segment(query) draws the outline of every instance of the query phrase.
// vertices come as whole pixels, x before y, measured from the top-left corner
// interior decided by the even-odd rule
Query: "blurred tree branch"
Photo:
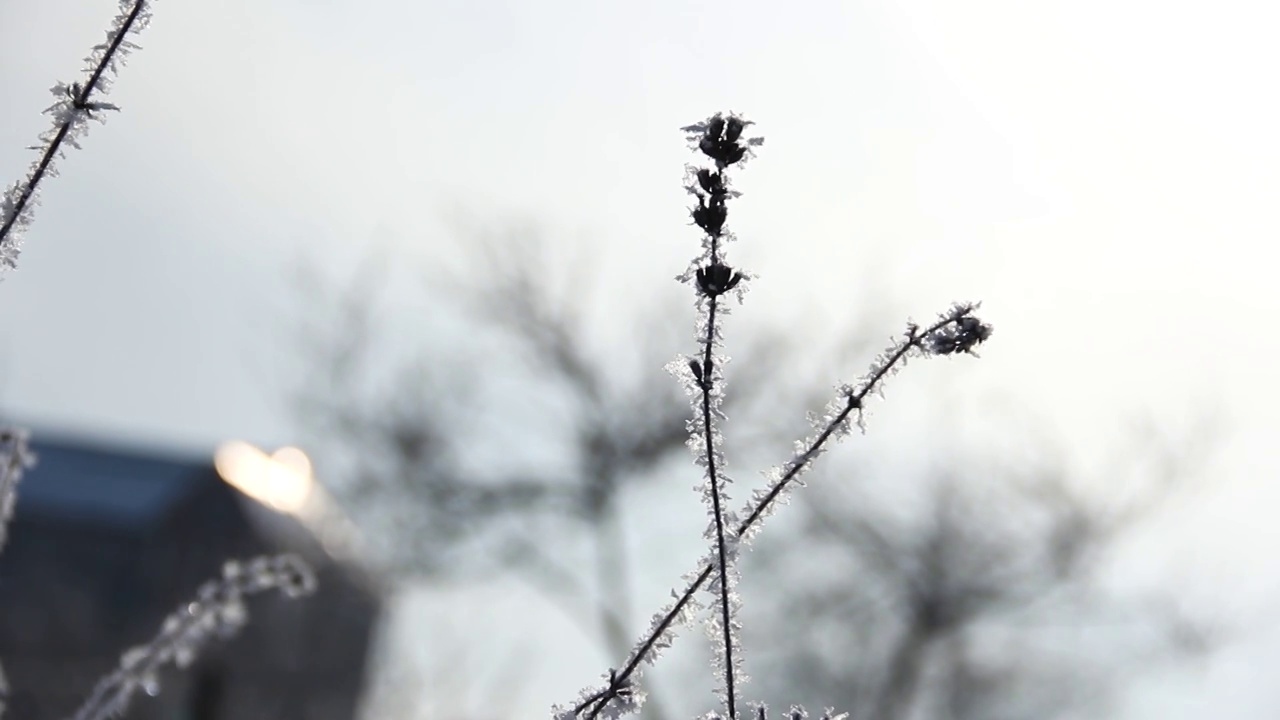
[[[473,349],[444,340],[406,352],[403,338],[392,336],[403,356],[397,366],[378,344],[388,335],[376,322],[392,259],[371,257],[344,288],[315,280],[310,286],[315,321],[302,339],[312,372],[302,383],[297,408],[322,444],[345,451],[350,462],[337,494],[368,522],[390,525],[395,570],[427,577],[483,579],[499,571],[519,576],[599,637],[610,656],[625,656],[632,640],[632,557],[622,520],[626,489],[652,484],[668,459],[683,459],[689,410],[673,379],[655,371],[685,348],[683,329],[659,296],[648,313],[619,319],[613,276],[604,277],[588,255],[569,263],[551,261],[530,233],[507,233],[472,242],[460,269],[429,281],[450,303],[433,300],[428,313],[466,317]],[[1067,475],[1065,459],[1043,451],[1036,468],[1007,468],[986,478],[973,461],[952,462],[910,485],[934,488],[908,522],[847,495],[858,482],[820,482],[800,499],[802,527],[786,541],[760,546],[750,555],[788,610],[764,644],[777,660],[765,681],[782,696],[850,709],[854,720],[1029,718],[1079,702],[1072,689],[1087,686],[1089,701],[1100,701],[1108,678],[1083,678],[1084,667],[1034,648],[1038,622],[1123,622],[1155,629],[1159,645],[1178,657],[1204,653],[1219,640],[1217,630],[1189,617],[1172,598],[1120,602],[1095,587],[1099,565],[1180,493],[1211,442],[1172,442],[1141,426],[1116,460],[1144,462],[1146,482],[1115,482],[1116,492],[1102,499]],[[795,436],[802,407],[822,407],[830,390],[806,378],[833,378],[830,366],[812,367],[814,357],[861,360],[877,342],[872,333],[829,333],[830,353],[766,329],[755,333],[732,365],[726,410],[734,417],[749,417],[747,443],[778,442]],[[462,417],[467,411],[500,425],[520,424],[518,437],[554,435],[574,461],[560,465],[530,460],[484,473],[467,467]],[[530,422],[513,410],[530,402],[507,391],[482,393],[514,377],[568,407],[538,408]],[[625,348],[600,349],[591,312],[613,313],[608,322],[626,327]],[[819,582],[795,572],[794,559],[831,556]],[[1008,651],[992,653],[987,638],[993,626],[1018,628]],[[487,346],[475,335],[496,334],[505,344]],[[792,423],[782,404],[798,409]]]
[[[595,626],[611,656],[625,656],[637,630],[632,621],[631,557],[620,516],[621,495],[628,486],[651,482],[663,464],[686,453],[688,406],[675,380],[658,370],[675,356],[693,330],[669,319],[683,310],[659,300],[647,314],[625,319],[631,339],[623,350],[594,351],[588,311],[612,300],[608,279],[598,276],[588,255],[569,265],[549,262],[538,237],[526,232],[483,237],[468,244],[466,261],[460,269],[430,278],[429,286],[453,302],[448,306],[432,304],[432,312],[462,314],[480,332],[496,331],[518,354],[485,350],[476,358],[463,358],[468,349],[441,344],[416,349],[389,374],[380,348],[377,304],[394,262],[387,256],[370,256],[342,288],[307,271],[300,280],[308,311],[301,341],[309,371],[300,384],[295,409],[322,447],[344,450],[348,468],[334,490],[366,524],[381,522],[395,526],[392,565],[396,572],[437,578],[482,577],[498,569],[522,576],[575,619]],[[465,469],[458,437],[458,407],[477,408],[484,417],[511,421],[506,409],[476,398],[473,389],[525,370],[539,387],[568,402],[572,416],[563,434],[577,461],[566,470],[535,465],[482,478]],[[779,384],[785,366],[801,366],[783,332],[762,329],[749,336],[732,367],[731,382],[750,391],[728,394],[725,411],[738,416],[751,415],[758,433],[789,438],[795,423],[783,426],[766,390]],[[583,538],[593,559],[579,566],[566,564],[555,546],[566,539]],[[627,378],[619,360],[635,361],[642,372]],[[808,397],[826,397],[826,388],[805,388]],[[851,336],[841,339],[846,349],[865,345]],[[382,369],[384,381],[370,381]]]
[[[1196,488],[1206,454],[1213,444],[1207,421],[1179,442],[1160,437],[1152,424],[1139,425],[1123,456],[1112,459],[1112,476],[1125,476],[1120,460],[1149,466],[1140,482],[1122,484],[1130,492],[1101,497],[1065,474],[1062,458],[1046,460],[1040,468],[1010,468],[992,478],[983,478],[972,463],[949,463],[912,482],[933,488],[913,520],[896,519],[841,490],[859,483],[830,477],[802,497],[803,526],[782,545],[751,556],[774,580],[788,585],[795,612],[772,614],[783,620],[770,629],[772,691],[793,699],[798,691],[853,710],[852,717],[882,720],[917,718],[1041,718],[1084,703],[1086,714],[1103,703],[1111,677],[1080,678],[1086,668],[1034,649],[1044,621],[1087,628],[1101,622],[1148,628],[1154,651],[1169,658],[1197,657],[1222,642],[1221,629],[1189,616],[1173,596],[1118,598],[1098,587],[1105,561],[1136,533],[1149,526],[1174,499]],[[993,627],[1017,627],[1016,640],[994,653],[977,649]],[[802,551],[827,558],[818,578],[796,568],[791,558]],[[1127,645],[1120,654],[1144,651]]]

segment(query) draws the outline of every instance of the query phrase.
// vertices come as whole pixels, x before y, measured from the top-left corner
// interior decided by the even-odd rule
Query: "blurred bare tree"
[[[512,572],[535,585],[601,640],[609,656],[624,657],[641,627],[632,620],[631,558],[620,517],[624,490],[660,479],[664,462],[687,466],[688,404],[675,380],[660,369],[692,345],[692,312],[681,308],[679,286],[655,298],[651,312],[637,319],[620,306],[606,309],[628,325],[626,350],[594,350],[590,310],[608,302],[614,277],[596,277],[587,258],[568,266],[550,262],[536,234],[524,231],[477,238],[460,269],[429,274],[424,286],[445,291],[435,314],[465,316],[465,332],[427,347],[406,348],[402,342],[383,355],[388,330],[378,324],[377,300],[387,281],[390,261],[371,258],[345,286],[323,279],[310,269],[302,277],[307,309],[301,346],[310,372],[300,380],[296,408],[317,446],[343,460],[324,464],[328,471],[341,464],[341,477],[324,477],[361,525],[394,528],[378,554],[389,560],[392,572],[432,579],[483,579],[495,572]],[[734,358],[732,382],[739,388],[770,388],[774,391],[730,393],[725,411],[744,420],[739,446],[782,435],[774,392],[785,391],[775,379],[783,366],[805,368],[782,331],[756,328]],[[493,453],[519,455],[519,448],[476,450],[476,443],[507,432],[517,422],[519,445],[536,436],[563,450],[568,462],[532,461],[494,472]],[[828,342],[838,356],[859,352],[861,338],[851,334]],[[473,420],[485,429],[462,438]],[[807,389],[825,402],[825,385]],[[387,372],[398,351],[403,364]],[[586,294],[601,301],[584,304]]]
[[[1180,606],[1172,590],[1141,597],[1106,589],[1105,574],[1127,541],[1151,526],[1174,499],[1197,490],[1214,423],[1205,419],[1185,440],[1173,441],[1141,422],[1111,464],[1112,491],[1101,493],[1065,473],[1066,459],[1045,452],[1038,466],[1002,467],[982,472],[991,459],[939,459],[932,469],[897,481],[926,489],[923,502],[903,513],[876,500],[856,472],[823,478],[800,497],[798,529],[752,555],[745,577],[768,575],[770,584],[788,588],[766,612],[770,620],[747,626],[756,632],[753,647],[769,649],[760,678],[771,697],[818,702],[848,710],[852,720],[909,720],[914,718],[1040,720],[1053,717],[1099,717],[1129,679],[1155,665],[1201,657],[1223,641],[1226,628]]]
[[[594,273],[589,258],[571,266],[549,262],[535,236],[525,231],[478,239],[461,270],[429,277],[428,286],[447,291],[427,313],[467,317],[464,332],[437,336],[430,347],[406,347],[400,336],[378,326],[377,299],[386,282],[388,263],[369,262],[346,287],[310,277],[304,350],[312,372],[301,381],[297,407],[319,445],[345,457],[341,477],[326,477],[358,520],[393,529],[385,554],[397,572],[438,579],[484,578],[511,572],[532,583],[593,631],[613,658],[625,656],[638,629],[631,620],[631,557],[621,521],[624,491],[661,479],[664,462],[686,463],[688,406],[673,378],[655,370],[690,348],[691,313],[657,295],[651,311],[639,319],[612,305],[611,286],[628,278]],[[769,600],[747,604],[769,615],[746,629],[768,672],[756,674],[765,692],[814,706],[833,705],[861,720],[1044,718],[1097,697],[1110,679],[1086,674],[1090,663],[1035,650],[1028,628],[1041,621],[1060,629],[1123,617],[1159,636],[1155,643],[1185,655],[1205,651],[1213,638],[1169,602],[1135,604],[1108,598],[1095,588],[1098,563],[1164,505],[1193,467],[1189,457],[1160,455],[1200,445],[1153,442],[1131,452],[1147,460],[1164,458],[1161,478],[1121,503],[1099,504],[1063,474],[1061,462],[982,478],[971,458],[909,482],[934,488],[909,522],[850,490],[859,484],[822,479],[798,498],[800,524],[757,545],[744,576],[767,578]],[[735,353],[725,411],[735,420],[735,445],[783,447],[804,428],[803,411],[826,403],[834,364],[858,368],[879,340],[868,333],[838,332],[820,352],[780,331],[756,329],[748,346]],[[547,438],[570,462],[533,459],[493,471],[493,453],[518,455],[516,448],[487,448],[489,460],[467,465],[479,437]],[[627,322],[625,352],[598,349],[589,312],[603,308],[613,325]],[[992,660],[993,627],[1017,627]],[[645,713],[659,718],[662,709],[651,701]],[[477,420],[482,430],[467,435],[468,422]]]

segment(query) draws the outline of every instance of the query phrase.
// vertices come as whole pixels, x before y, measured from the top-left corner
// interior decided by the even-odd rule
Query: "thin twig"
[[[75,145],[75,131],[94,111],[119,109],[108,103],[91,100],[95,93],[101,91],[106,83],[106,73],[113,68],[125,51],[134,47],[125,39],[128,34],[139,31],[146,24],[148,0],[136,0],[127,13],[118,17],[112,29],[108,31],[109,42],[94,48],[95,55],[90,56],[91,62],[99,50],[103,50],[89,69],[89,77],[83,83],[77,82],[67,86],[61,83],[54,87],[55,94],[64,94],[70,101],[70,112],[57,112],[61,102],[48,110],[55,116],[55,129],[51,137],[47,133],[40,138],[46,142],[41,158],[33,167],[27,178],[14,186],[1,198],[0,211],[0,261],[12,268],[15,264],[17,252],[17,231],[30,222],[30,211],[35,202],[40,182],[48,175],[53,174],[55,160],[62,156],[64,142]]]
[[[768,491],[755,500],[753,509],[734,531],[741,540],[764,518],[780,496],[826,448],[830,440],[844,434],[841,429],[847,427],[854,413],[863,409],[865,400],[871,393],[879,391],[885,379],[895,371],[913,351],[931,355],[967,351],[990,335],[990,327],[974,323],[974,305],[960,305],[923,331],[912,324],[904,340],[891,348],[868,376],[855,388],[847,388],[842,397],[843,408],[831,417],[820,432],[808,443],[806,448],[789,461],[784,472],[772,485]],[[574,706],[574,714],[586,712],[589,719],[594,720],[607,703],[628,687],[629,679],[716,569],[708,563],[684,590],[673,607],[641,642],[621,670],[614,672],[608,685]]]

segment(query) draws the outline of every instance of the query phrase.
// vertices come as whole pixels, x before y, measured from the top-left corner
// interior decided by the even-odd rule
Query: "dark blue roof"
[[[218,482],[210,459],[178,459],[140,452],[132,452],[72,442],[33,439],[31,446],[37,455],[37,465],[25,474],[17,489],[15,520],[36,519],[55,520],[124,529],[140,530],[162,522],[177,506],[203,486]]]

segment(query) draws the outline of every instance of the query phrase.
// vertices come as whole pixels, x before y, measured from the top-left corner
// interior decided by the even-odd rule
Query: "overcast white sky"
[[[271,446],[297,437],[281,396],[293,362],[285,328],[293,299],[287,276],[297,257],[340,271],[376,238],[416,254],[448,253],[450,213],[533,219],[558,233],[591,238],[626,281],[621,301],[639,301],[685,266],[694,249],[679,182],[687,154],[676,128],[720,109],[739,110],[756,120],[769,143],[739,179],[746,196],[735,210],[739,261],[760,275],[748,307],[783,315],[806,306],[824,310],[796,333],[819,333],[827,317],[846,318],[869,273],[920,320],[957,299],[980,299],[998,334],[980,362],[951,364],[938,374],[962,408],[998,392],[1048,419],[1080,459],[1091,458],[1140,410],[1177,429],[1200,408],[1220,408],[1232,433],[1211,470],[1222,492],[1203,512],[1203,528],[1166,539],[1200,592],[1280,601],[1277,543],[1277,383],[1276,198],[1280,190],[1277,9],[1261,2],[1180,3],[1109,0],[851,2],[846,0],[651,2],[410,2],[406,0],[232,0],[195,4],[164,0],[110,99],[124,108],[62,164],[63,176],[48,184],[19,268],[0,284],[0,406],[11,416],[46,428],[204,451],[233,436]],[[54,80],[71,80],[116,8],[109,0],[0,2],[0,181],[10,182],[26,169]],[[1136,701],[1133,716],[1252,718],[1279,711],[1280,636],[1264,631],[1202,675]],[[871,318],[886,336],[901,328],[901,318]]]

